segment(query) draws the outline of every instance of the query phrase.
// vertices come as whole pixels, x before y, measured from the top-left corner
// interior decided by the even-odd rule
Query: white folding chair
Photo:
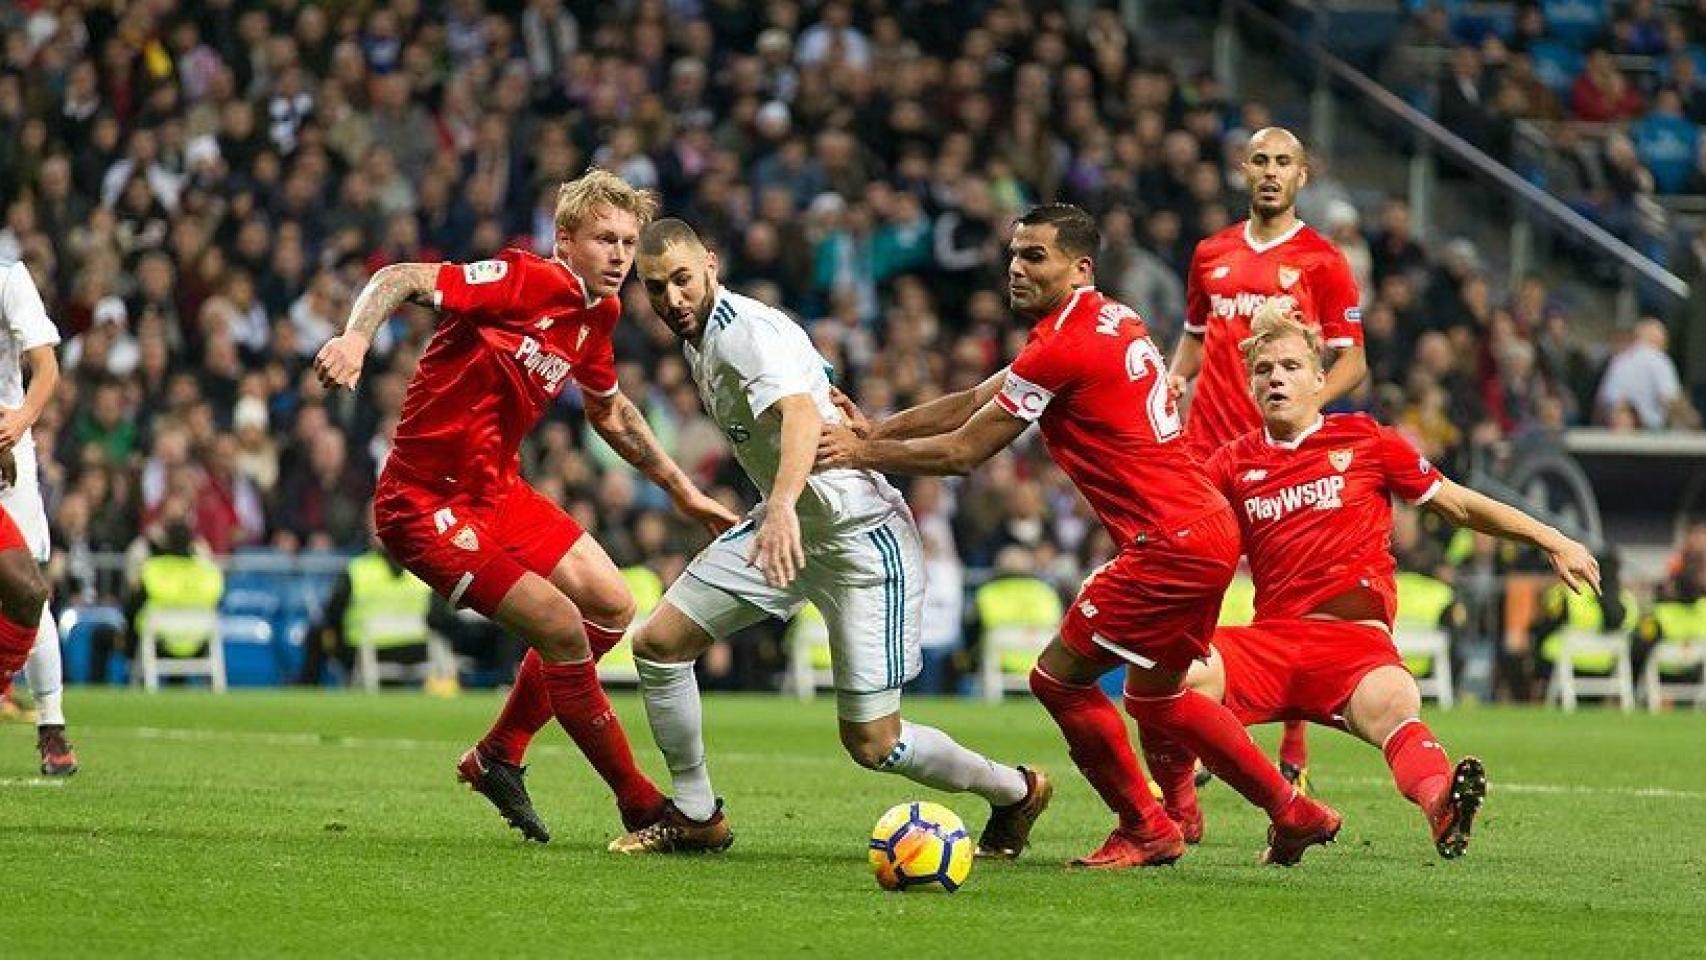
[[[1394,635],[1394,642],[1401,656],[1406,658],[1426,656],[1432,661],[1429,676],[1415,678],[1422,698],[1433,698],[1442,709],[1452,709],[1455,703],[1453,670],[1450,655],[1449,636],[1445,630],[1435,627],[1420,627],[1415,625],[1399,624]]]
[[[826,668],[830,647],[830,635],[827,623],[821,616],[802,610],[789,625],[786,636],[788,651],[788,671],[787,688],[799,700],[811,700],[819,687],[828,688],[833,687],[833,672]]]
[[[372,614],[364,620],[356,653],[355,679],[368,694],[378,693],[382,679],[413,680],[437,679],[450,680],[458,674],[455,659],[449,643],[427,627],[425,614],[380,614]],[[370,639],[377,635],[392,637],[417,637],[426,646],[427,656],[423,664],[388,663],[379,661],[377,649]]]
[[[1576,709],[1579,697],[1588,696],[1618,699],[1621,711],[1630,713],[1634,708],[1635,696],[1632,662],[1627,638],[1621,634],[1602,634],[1586,631],[1565,629],[1559,638],[1558,648],[1547,693],[1547,704],[1555,703],[1571,713]],[[1609,676],[1578,676],[1575,670],[1576,657],[1583,656],[1612,656],[1614,666]]]
[[[223,645],[218,626],[218,614],[212,610],[190,609],[149,609],[145,615],[138,640],[139,678],[146,692],[158,692],[161,677],[208,677],[213,693],[225,693],[227,688]],[[205,636],[207,649],[203,656],[182,658],[161,656],[158,645],[162,635],[183,636]]]
[[[1698,682],[1667,681],[1664,676],[1664,668],[1679,668],[1706,667],[1706,641],[1689,641],[1661,640],[1652,650],[1643,669],[1642,688],[1649,711],[1659,712],[1667,694],[1678,703],[1691,702],[1696,710],[1706,710],[1706,669]]]
[[[1007,669],[1008,654],[1018,655],[1015,659],[1033,664],[1037,655],[1046,647],[1054,632],[1054,628],[1035,625],[1009,624],[986,629],[983,635],[980,671],[980,682],[984,701],[999,702],[1008,690],[1023,691],[1028,690],[1028,669],[1021,671]]]

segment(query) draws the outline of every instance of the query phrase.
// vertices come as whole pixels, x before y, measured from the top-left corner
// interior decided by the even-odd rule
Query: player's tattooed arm
[[[953,432],[966,424],[998,394],[1008,372],[1005,366],[976,387],[949,394],[900,412],[873,424],[870,429],[870,438],[880,440],[902,440],[936,436]]]
[[[1588,548],[1548,525],[1516,508],[1443,478],[1439,488],[1423,507],[1453,523],[1486,534],[1533,545],[1546,553],[1551,564],[1563,582],[1574,592],[1588,588],[1597,594],[1600,590],[1601,579],[1599,563]]]
[[[373,275],[355,301],[346,328],[346,333],[359,333],[371,338],[381,325],[405,302],[431,308],[440,264],[400,263],[386,266]]]
[[[718,533],[737,522],[738,517],[725,506],[702,492],[663,449],[638,408],[625,396],[618,392],[606,397],[585,394],[585,407],[588,424],[626,461],[667,492],[678,512],[704,526],[713,533]]]
[[[374,333],[403,303],[408,301],[431,308],[439,264],[401,263],[384,267],[372,276],[353,304],[344,333],[328,341],[315,356],[314,367],[323,386],[354,389],[358,382]]]
[[[963,475],[980,465],[1023,433],[1030,423],[1007,413],[996,403],[987,403],[960,427],[948,433],[902,440],[859,437],[843,426],[825,430],[819,442],[817,463],[820,469],[843,467],[862,468],[909,475]]]

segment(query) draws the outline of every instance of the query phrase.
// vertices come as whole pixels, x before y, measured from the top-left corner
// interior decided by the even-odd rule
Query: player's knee
[[[842,730],[842,745],[852,760],[863,768],[876,771],[886,770],[890,766],[898,737],[879,734],[874,731],[856,728]]]
[[[0,605],[7,617],[15,622],[29,624],[37,622],[50,594],[49,587],[32,560],[23,555],[24,559],[18,562],[9,556],[0,571]]]
[[[599,592],[585,598],[581,605],[582,616],[590,622],[612,630],[626,630],[632,623],[636,614],[636,605],[632,594],[626,590]]]
[[[1414,680],[1406,673],[1395,669],[1380,669],[1366,677],[1355,697],[1356,717],[1357,726],[1365,730],[1376,731],[1391,730],[1405,720],[1420,715],[1420,696]]]
[[[569,607],[561,618],[555,618],[535,629],[529,639],[545,660],[553,662],[570,662],[588,659],[591,655],[591,648],[579,618],[573,615],[573,608]]]

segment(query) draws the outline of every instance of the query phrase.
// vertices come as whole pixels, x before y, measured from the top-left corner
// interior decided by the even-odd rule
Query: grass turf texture
[[[1488,762],[1492,791],[1467,859],[1447,864],[1436,859],[1418,812],[1395,794],[1377,751],[1330,730],[1311,731],[1316,789],[1347,816],[1341,839],[1292,870],[1255,867],[1265,821],[1218,783],[1205,791],[1209,836],[1175,868],[1113,874],[1067,873],[1063,862],[1098,845],[1111,820],[1066,758],[1060,739],[1037,705],[910,700],[908,713],[1004,760],[1045,764],[1060,787],[1031,849],[1019,863],[979,863],[956,896],[884,894],[866,867],[866,839],[878,815],[902,799],[942,799],[978,831],[987,809],[973,797],[944,798],[900,779],[858,770],[839,753],[830,698],[806,704],[770,697],[710,697],[705,705],[711,766],[739,839],[724,857],[623,859],[603,851],[618,825],[604,788],[554,725],[535,744],[529,785],[556,838],[546,847],[522,843],[484,802],[452,782],[452,763],[499,706],[488,694],[441,701],[412,695],[133,693],[71,690],[68,701],[83,771],[62,786],[39,785],[29,726],[0,727],[0,956],[399,955],[894,955],[910,957],[1173,955],[1462,956],[1495,954],[1702,955],[1706,940],[1706,716],[1481,709],[1429,717],[1453,752],[1476,751]],[[637,698],[622,694],[616,705],[648,771],[663,774]]]

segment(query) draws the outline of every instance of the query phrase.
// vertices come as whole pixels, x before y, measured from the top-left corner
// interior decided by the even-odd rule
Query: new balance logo
[[[549,330],[554,324],[555,318],[546,315],[535,322],[534,327],[536,330],[543,331]]]
[[[1253,469],[1246,472],[1242,478],[1242,483],[1255,483],[1263,480],[1268,476],[1268,471],[1264,469]]]
[[[437,510],[433,517],[436,532],[442,534],[457,523],[455,515],[449,507]]]
[[[1079,608],[1082,614],[1087,618],[1093,618],[1097,616],[1099,612],[1098,608],[1092,603],[1086,600],[1079,603]]]
[[[1220,266],[1211,272],[1211,279],[1222,279],[1229,275],[1230,271],[1230,267],[1226,266]]]

